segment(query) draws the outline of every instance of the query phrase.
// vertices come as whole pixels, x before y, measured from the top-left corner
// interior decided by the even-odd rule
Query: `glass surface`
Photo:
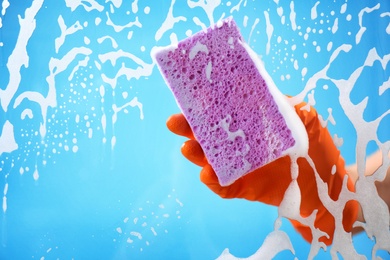
[[[260,248],[268,234],[273,231],[278,214],[276,207],[238,199],[225,200],[212,193],[199,179],[200,168],[187,161],[179,151],[185,139],[169,132],[164,123],[171,114],[180,112],[173,97],[151,57],[152,50],[181,40],[229,16],[233,16],[245,40],[263,60],[265,67],[281,91],[287,95],[300,96],[315,107],[325,120],[347,164],[355,164],[357,154],[369,155],[379,149],[389,149],[390,103],[389,77],[390,31],[390,5],[388,1],[252,1],[248,0],[216,1],[87,0],[43,1],[14,1],[2,0],[0,30],[0,189],[2,209],[0,219],[0,259],[216,259],[226,248],[236,257],[250,257]],[[311,247],[284,218],[280,229],[288,234],[294,250],[282,250],[275,259],[307,259]],[[363,232],[353,237],[354,249],[362,255],[370,259],[376,242]],[[370,139],[367,146],[356,148],[357,136],[364,137],[365,125],[358,122],[361,117],[366,122],[378,121],[370,131],[377,132],[378,143]],[[344,108],[360,103],[365,106],[351,116]],[[330,259],[330,248],[319,251],[315,259]],[[387,250],[378,250],[377,256],[390,260]],[[341,95],[349,86],[353,87],[345,96]],[[387,215],[385,209],[376,213]]]

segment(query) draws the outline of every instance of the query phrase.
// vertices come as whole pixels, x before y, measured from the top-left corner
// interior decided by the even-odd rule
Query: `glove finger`
[[[200,175],[200,180],[211,190],[218,195],[223,198],[233,198],[235,197],[235,193],[231,191],[231,186],[221,186],[219,183],[218,178],[215,172],[211,166],[210,164],[206,164],[202,169]]]
[[[214,191],[214,189],[210,187],[218,187],[216,186],[223,187],[221,186],[220,185],[218,179],[215,172],[211,166],[212,165],[206,164],[202,169],[200,173],[200,180],[211,189]]]
[[[197,165],[203,167],[207,164],[208,164],[207,160],[201,147],[197,141],[193,140],[189,140],[185,142],[184,142],[181,148],[181,152],[188,160]]]
[[[183,114],[174,114],[169,117],[166,123],[168,129],[172,132],[178,135],[186,137],[190,139],[195,139],[192,131],[188,123]]]

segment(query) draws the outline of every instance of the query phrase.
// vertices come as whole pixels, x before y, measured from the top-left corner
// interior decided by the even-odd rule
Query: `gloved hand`
[[[279,206],[291,181],[291,160],[289,156],[282,157],[240,178],[230,185],[223,187],[219,184],[216,174],[207,160],[188,123],[182,114],[171,115],[167,122],[167,126],[173,133],[190,138],[183,145],[181,150],[183,155],[192,162],[202,167],[200,174],[200,180],[214,192],[223,198],[241,198],[249,200],[262,202],[270,205]],[[309,139],[309,147],[308,154],[312,159],[321,178],[328,186],[328,194],[333,200],[337,200],[342,187],[343,180],[346,173],[344,161],[334,143],[327,129],[321,126],[317,113],[312,107],[309,111],[300,108],[307,104],[302,103],[295,106],[296,111],[305,126]],[[319,198],[314,172],[305,158],[298,158],[299,174],[297,181],[301,192],[301,202],[300,213],[302,217],[307,217],[316,209],[318,210],[314,226],[328,234],[330,238],[321,237],[320,241],[328,245],[332,243],[335,226],[334,217],[325,208]],[[353,224],[356,220],[359,207],[357,201],[349,201],[343,212],[343,226],[347,232],[351,231]],[[292,220],[292,224],[305,240],[311,243],[312,235],[310,228]],[[347,186],[350,191],[354,191],[354,184],[349,177]],[[336,166],[334,174],[332,174],[332,168]]]

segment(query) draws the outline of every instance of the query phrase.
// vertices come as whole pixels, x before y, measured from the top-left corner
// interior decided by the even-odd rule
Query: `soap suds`
[[[192,47],[189,53],[189,56],[190,60],[194,59],[195,56],[200,52],[204,52],[205,54],[209,54],[209,51],[206,45],[203,44],[198,41],[195,45],[196,46]]]

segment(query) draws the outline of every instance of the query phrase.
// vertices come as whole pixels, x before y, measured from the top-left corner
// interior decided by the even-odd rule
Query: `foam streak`
[[[367,8],[369,7],[364,8],[359,12],[358,16],[359,20],[359,24],[360,28],[357,34],[356,35],[356,40],[355,38],[356,44],[359,44],[361,40],[362,35],[363,35],[366,30],[366,27],[363,26],[363,15],[366,13],[371,13],[371,12],[380,8],[380,3],[377,4],[377,5],[372,8]]]
[[[273,33],[274,29],[272,24],[271,24],[268,12],[264,11],[264,14],[266,22],[266,27],[267,39],[266,52],[267,56],[270,52],[271,40]]]
[[[5,90],[0,89],[0,101],[2,108],[6,113],[10,102],[14,96],[20,84],[21,78],[20,70],[23,65],[26,69],[29,64],[29,57],[27,51],[27,44],[34,31],[36,27],[36,21],[35,17],[43,4],[43,0],[38,0],[33,2],[30,8],[26,9],[24,19],[19,16],[20,29],[16,44],[14,49],[9,58],[6,66],[9,72],[9,82]]]
[[[108,12],[106,12],[107,18],[107,22],[105,23],[113,28],[115,32],[120,32],[125,29],[127,28],[131,28],[131,27],[135,26],[139,28],[142,28],[142,24],[139,22],[138,17],[138,15],[135,19],[135,21],[131,22],[127,23],[129,24],[123,25],[124,26],[114,24],[111,19]]]
[[[81,6],[88,12],[92,11],[93,10],[97,10],[100,12],[105,8],[94,0],[65,0],[66,6],[70,8],[72,12],[78,8],[80,6]]]
[[[203,8],[206,13],[210,23],[210,25],[214,25],[215,23],[213,15],[215,8],[219,6],[221,4],[221,0],[215,0],[211,1],[199,0],[196,2],[189,0],[187,2],[187,3],[190,8],[199,7]]]
[[[62,16],[60,15],[58,18],[58,23],[61,31],[61,35],[57,38],[55,40],[55,49],[57,54],[60,48],[63,44],[67,35],[70,35],[82,29],[83,29],[78,20],[75,24],[74,24],[68,28],[66,26]]]
[[[165,21],[163,22],[161,26],[156,32],[155,36],[155,40],[158,41],[161,39],[165,32],[171,29],[172,29],[175,24],[176,23],[182,21],[187,21],[187,18],[183,16],[175,17],[173,15],[173,8],[175,1],[176,0],[172,0],[171,3],[170,7],[167,14]]]
[[[14,135],[14,126],[7,120],[3,126],[3,128],[1,132],[0,141],[0,155],[2,155],[4,153],[10,153],[13,151],[18,149],[18,145],[15,140]]]

